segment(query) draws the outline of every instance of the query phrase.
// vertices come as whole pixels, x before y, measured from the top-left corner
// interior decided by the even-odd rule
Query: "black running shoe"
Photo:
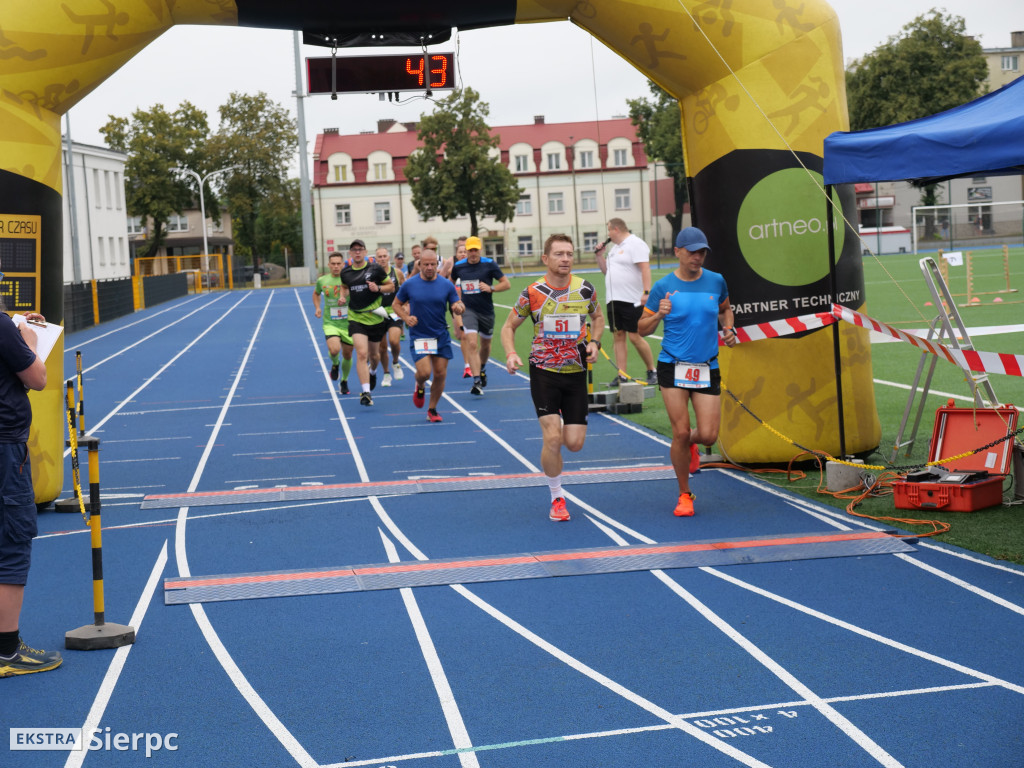
[[[364,406],[372,406],[373,402],[372,398],[369,392],[362,392],[360,398],[360,404]]]
[[[481,367],[480,376],[480,387],[487,387],[487,375],[485,370]]]
[[[339,390],[341,395],[346,395],[350,393],[350,390],[348,384],[347,379],[340,381],[340,386]]]
[[[377,376],[376,372],[371,373],[369,378],[370,388],[371,391],[375,389],[377,382]]]
[[[338,380],[339,374],[339,364],[336,363],[332,365],[330,372],[330,376],[331,380]]]
[[[470,394],[479,396],[483,396],[483,391],[482,387],[478,384],[474,383],[470,390]]]

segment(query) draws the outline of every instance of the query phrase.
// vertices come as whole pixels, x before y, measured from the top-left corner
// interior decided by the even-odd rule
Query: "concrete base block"
[[[608,406],[608,412],[618,414],[629,414],[642,412],[642,402],[630,403],[619,402]]]
[[[861,476],[864,471],[863,467],[852,466],[831,461],[827,461],[826,466],[826,473],[827,487],[829,491],[835,492],[858,486],[862,484]],[[862,460],[853,459],[852,464],[863,464]]]
[[[644,399],[644,386],[637,382],[627,382],[620,385],[619,389],[618,398],[619,402],[625,404],[642,404]]]
[[[85,650],[108,649],[133,644],[135,640],[135,631],[133,627],[117,624],[105,623],[98,625],[87,625],[67,632],[65,636],[65,648],[71,650]]]

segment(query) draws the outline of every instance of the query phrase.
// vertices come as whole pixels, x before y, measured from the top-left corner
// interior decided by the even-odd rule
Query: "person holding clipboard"
[[[19,317],[17,324],[5,312],[0,312],[0,678],[52,670],[62,664],[60,652],[37,650],[27,645],[20,636],[20,616],[30,561],[32,541],[37,532],[37,512],[32,481],[28,442],[32,413],[27,391],[45,389],[47,373],[43,358],[37,354],[40,333],[51,335],[42,315],[33,312]]]

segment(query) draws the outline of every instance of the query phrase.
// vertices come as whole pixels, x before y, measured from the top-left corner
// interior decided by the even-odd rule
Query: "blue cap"
[[[695,227],[687,227],[680,231],[677,236],[675,242],[675,247],[685,249],[692,252],[704,249],[711,250],[707,243],[707,239],[704,233],[699,229]]]

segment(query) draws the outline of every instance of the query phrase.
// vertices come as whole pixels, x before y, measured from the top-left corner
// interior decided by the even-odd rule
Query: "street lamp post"
[[[198,184],[201,213],[202,223],[201,221],[203,243],[202,266],[203,271],[208,273],[208,250],[207,229],[205,209],[204,190],[205,183],[214,176],[239,168],[241,166],[233,165],[210,172],[204,176],[200,176],[196,171],[184,167],[178,166],[170,169],[175,172],[188,175],[194,178]]]
[[[576,184],[575,165],[575,148],[573,142],[573,136],[569,137],[570,144],[569,161],[572,178],[573,196],[573,202],[575,226],[574,236],[576,240],[577,248],[582,249],[582,238],[579,231],[578,204]]]

